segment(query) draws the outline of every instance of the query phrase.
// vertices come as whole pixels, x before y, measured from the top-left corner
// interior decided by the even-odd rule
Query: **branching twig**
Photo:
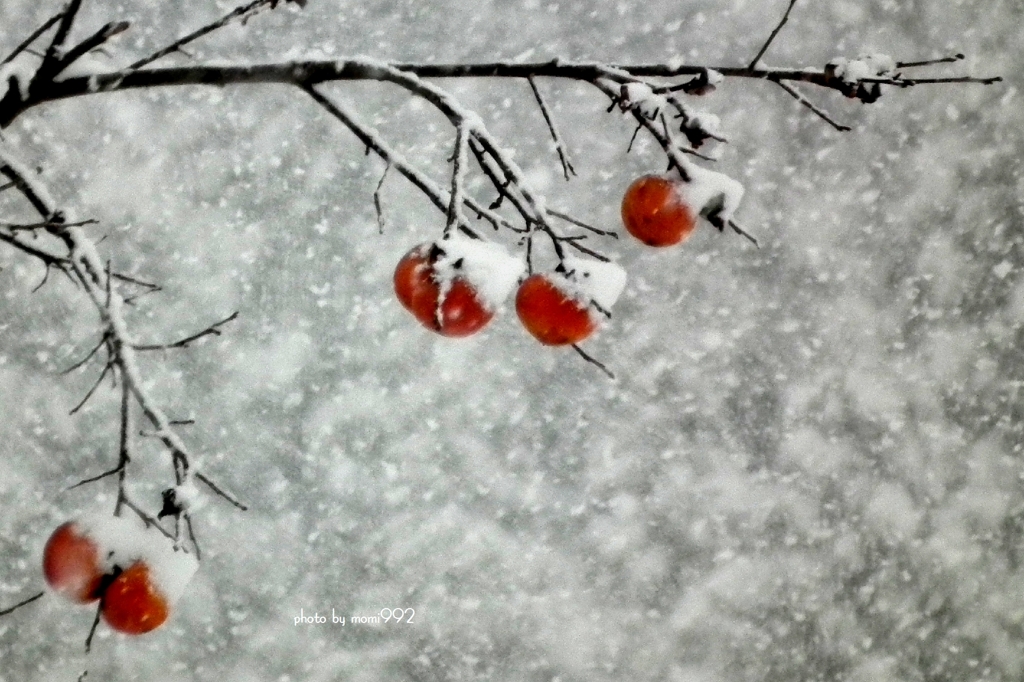
[[[444,236],[448,237],[456,226],[461,222],[459,214],[461,206],[464,200],[464,189],[467,160],[467,149],[471,126],[468,121],[461,120],[456,123],[456,137],[455,148],[452,159],[453,166],[451,178],[451,187]]]
[[[148,56],[135,62],[129,66],[127,70],[136,70],[165,56],[174,52],[181,51],[182,47],[220,28],[237,19],[243,19],[255,12],[263,6],[277,4],[278,0],[255,0],[249,4],[238,7],[219,19],[196,30]]]
[[[126,31],[130,26],[129,22],[122,21],[108,23],[95,33],[74,47],[61,57],[57,70],[53,75],[57,75],[84,55],[100,46],[114,36]]]
[[[730,219],[727,224],[738,234],[744,237],[753,243],[759,249],[759,243],[757,239],[734,220]]]
[[[549,215],[556,217],[598,235],[618,239],[618,233],[599,229],[582,222],[565,213],[549,208],[547,211]]]
[[[187,348],[192,342],[209,335],[215,335],[219,336],[221,334],[220,327],[234,320],[238,317],[240,312],[236,311],[227,317],[219,321],[196,333],[172,343],[164,344],[150,344],[144,345],[136,344],[132,347],[138,351],[148,351],[165,350],[177,348]]]
[[[97,606],[94,618],[89,632],[85,641],[85,652],[90,653],[92,641],[97,630],[102,609],[103,597],[101,596],[100,602]],[[87,672],[86,670],[80,678],[80,680],[86,676]]]
[[[244,511],[248,509],[248,507],[228,493],[199,471],[194,472],[195,479],[196,478],[201,481],[211,489],[215,493],[223,498],[234,506]]]
[[[798,0],[791,0],[782,18],[751,62],[748,66],[749,69],[754,69],[757,65],[762,57],[783,27],[787,22],[791,11]]]
[[[68,492],[75,489],[91,483],[99,481],[119,473],[123,471],[123,466],[120,464],[114,468],[94,476],[82,480],[64,489],[64,492]]]
[[[552,137],[558,155],[562,166],[564,178],[568,181],[571,175],[576,175],[576,172],[569,159],[566,147],[558,132],[551,114],[536,84],[534,76],[531,76],[527,79]]]
[[[292,61],[276,63],[233,65],[208,64],[178,67],[126,70],[65,78],[59,81],[34,80],[28,99],[23,101],[14,89],[0,100],[0,128],[6,127],[23,112],[42,103],[90,94],[131,89],[191,85],[218,85],[264,83],[280,83],[308,87],[329,81],[374,80],[399,83],[406,78],[507,78],[556,77],[588,82],[601,78],[618,83],[634,82],[646,77],[669,78],[696,76],[713,70],[725,78],[768,79],[808,83],[842,92],[849,87],[844,82],[828,75],[824,69],[795,69],[698,65],[641,64],[608,65],[595,63],[554,61],[535,63],[504,62],[456,64],[383,63],[362,59]],[[1002,79],[965,77],[951,80],[919,80],[914,83],[937,82],[992,83]],[[885,84],[900,85],[899,81],[889,79]]]
[[[585,360],[589,363],[597,367],[611,379],[616,379],[615,375],[601,362],[587,353],[577,344],[572,344],[572,348]]]
[[[926,60],[905,62],[901,61],[896,62],[896,68],[899,69],[925,66],[943,63],[954,63],[966,58],[963,53],[956,53],[958,54],[948,57]]]
[[[70,0],[61,15],[56,30],[50,44],[45,53],[42,62],[33,79],[33,85],[42,84],[52,80],[53,76],[60,70],[65,51],[65,44],[77,14],[81,6],[82,0]]]
[[[398,152],[385,143],[379,134],[372,128],[362,123],[341,104],[333,102],[311,86],[299,84],[301,88],[329,113],[341,122],[367,147],[371,149],[387,163],[392,166],[421,191],[441,211],[447,213],[450,197],[447,192],[436,184],[409,162]],[[495,226],[513,227],[506,219],[468,197],[465,201],[466,206],[479,216],[486,219]],[[476,234],[468,224],[462,222],[460,229],[471,234]]]
[[[106,376],[111,370],[113,366],[109,361],[103,369],[96,381],[78,404],[69,411],[69,415],[74,415],[85,405],[102,383]]]
[[[781,81],[773,80],[775,83],[789,94],[801,104],[809,109],[840,132],[846,132],[851,130],[851,127],[839,123],[832,119],[830,115],[822,109],[808,100],[797,89],[790,85]]]
[[[373,194],[373,199],[378,226],[379,234],[383,234],[385,227],[381,197],[381,192],[388,173],[392,164],[388,161]]]
[[[10,614],[18,609],[31,603],[41,598],[45,595],[45,592],[40,592],[25,599],[10,607],[0,610],[0,617]]]
[[[61,19],[63,15],[63,11],[53,16],[45,22],[33,32],[9,54],[0,62],[0,66],[11,62],[20,54],[26,50],[30,45],[44,33]]]

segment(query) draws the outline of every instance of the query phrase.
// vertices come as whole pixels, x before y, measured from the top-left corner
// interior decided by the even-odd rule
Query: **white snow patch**
[[[728,222],[740,204],[746,190],[741,183],[726,175],[691,164],[686,168],[691,178],[690,182],[676,182],[676,189],[681,200],[702,215],[716,214],[724,222]]]
[[[84,55],[76,60],[66,68],[62,70],[56,80],[58,82],[65,79],[77,77],[92,76],[99,74],[113,72],[118,69],[111,59],[101,52],[93,52]]]
[[[710,135],[721,136],[721,120],[717,115],[703,111],[688,111],[690,118],[687,124],[688,127],[702,130]]]
[[[203,498],[200,493],[192,478],[190,476],[180,485],[173,488],[175,502],[182,511],[193,512],[199,509],[203,506]]]
[[[571,275],[570,279],[573,289],[573,296],[588,303],[592,301],[606,311],[611,309],[623,291],[627,277],[626,271],[616,263],[566,256],[563,261],[566,268]]]
[[[435,272],[443,291],[457,275],[462,277],[475,289],[485,306],[492,311],[500,307],[517,283],[524,270],[524,263],[520,258],[510,255],[503,245],[458,235],[454,235],[435,244],[444,252],[435,263]]]
[[[27,53],[23,53],[12,61],[0,67],[0,99],[5,97],[10,86],[9,82],[12,76],[16,79],[21,99],[24,100],[28,98],[31,81],[37,68],[37,60]]]
[[[100,553],[101,567],[106,571],[112,571],[115,565],[124,570],[134,563],[141,561],[148,566],[154,585],[172,605],[182,594],[198,567],[198,563],[193,555],[175,547],[172,541],[153,528],[147,528],[143,522],[135,517],[121,517],[94,515],[83,518],[76,522],[85,534],[96,542]]]
[[[840,57],[830,60],[829,64],[833,67],[835,75],[847,83],[854,84],[865,78],[887,77],[893,74],[896,68],[895,60],[887,54],[875,53],[860,56],[852,60]]]
[[[638,111],[647,119],[655,119],[659,113],[667,110],[667,102],[665,98],[654,93],[652,89],[646,84],[634,82],[630,82],[621,85],[621,97],[620,108],[624,111],[634,109]]]

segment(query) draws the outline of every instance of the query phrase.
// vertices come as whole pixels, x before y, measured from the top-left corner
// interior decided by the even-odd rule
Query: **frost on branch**
[[[840,57],[836,57],[829,61],[825,68],[826,78],[837,79],[844,85],[843,91],[848,97],[860,99],[863,103],[870,103],[876,101],[881,95],[881,84],[865,79],[890,79],[896,74],[896,62],[893,58],[885,54],[875,53],[861,56],[853,60]]]

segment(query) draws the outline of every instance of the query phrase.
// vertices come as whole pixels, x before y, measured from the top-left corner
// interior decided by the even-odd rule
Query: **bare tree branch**
[[[194,474],[195,478],[201,481],[211,489],[215,493],[223,498],[234,506],[244,511],[249,508],[236,498],[225,491],[206,476],[200,472],[196,471]]]
[[[794,87],[780,81],[773,80],[775,83],[789,94],[801,104],[809,109],[814,113],[831,125],[837,130],[843,132],[851,131],[850,127],[837,122],[825,111],[808,100]]]
[[[571,175],[576,175],[576,172],[569,159],[566,147],[560,136],[554,123],[553,118],[536,84],[534,76],[531,76],[527,79],[550,132],[558,155],[562,166],[564,178],[568,181]]]
[[[617,377],[608,369],[606,365],[587,353],[577,344],[572,344],[572,348],[585,360],[599,369],[611,379],[613,380]]]
[[[183,348],[188,347],[190,343],[209,335],[221,335],[220,327],[234,320],[238,317],[240,312],[236,311],[227,317],[219,321],[196,333],[172,343],[164,344],[153,344],[143,345],[137,344],[133,346],[136,351],[145,351],[166,350],[176,348]]]
[[[126,31],[131,25],[127,22],[122,21],[108,23],[91,36],[80,43],[66,53],[61,59],[56,71],[55,76],[86,54],[100,46],[114,36]]]
[[[0,66],[11,62],[20,54],[26,50],[30,45],[44,33],[61,19],[63,15],[63,11],[53,16],[45,22],[33,32],[9,54],[0,62]]]
[[[782,18],[771,33],[767,40],[750,63],[747,68],[752,69],[756,67],[760,60],[788,20],[791,11],[798,0],[791,0]]]
[[[312,86],[299,86],[329,113],[344,124],[367,147],[371,149],[387,163],[395,168],[415,186],[421,190],[439,210],[446,213],[450,199],[447,192],[427,177],[398,152],[385,143],[378,133],[372,128],[363,124],[342,105],[330,100]],[[504,218],[467,197],[465,201],[467,206],[478,215],[486,219],[496,227],[500,225],[511,226]],[[462,223],[460,229],[474,235],[475,231],[467,223]]]
[[[83,0],[69,0],[65,10],[61,13],[58,25],[50,44],[45,53],[41,64],[33,80],[33,87],[51,81],[54,75],[60,70],[65,51],[65,44]]]
[[[388,162],[377,185],[373,195],[373,199],[378,226],[380,235],[384,233],[385,225],[382,206],[381,193],[387,175],[392,163]]]
[[[925,66],[943,63],[954,63],[966,58],[963,53],[956,53],[958,54],[948,57],[917,61],[912,61],[906,62],[900,61],[896,62],[896,68],[899,69]]]
[[[114,468],[91,477],[81,480],[74,484],[64,489],[65,493],[93,482],[97,482],[106,478],[122,472],[123,468],[120,464]]]
[[[386,63],[362,59],[338,59],[238,65],[207,65],[131,70],[66,78],[59,81],[34,81],[28,100],[22,101],[19,93],[11,89],[0,102],[0,128],[7,126],[25,110],[46,102],[96,93],[131,89],[190,85],[220,85],[255,83],[274,83],[309,86],[329,81],[362,80],[381,80],[399,83],[410,78],[474,78],[478,77],[523,78],[547,76],[592,82],[599,77],[619,82],[628,82],[645,77],[675,78],[714,71],[728,78],[748,78],[803,82],[841,91],[846,87],[821,69],[789,69],[737,67],[712,67],[705,65],[632,64],[616,65],[571,62],[444,64]],[[935,82],[993,83],[1001,79],[964,77],[950,81],[920,80],[916,83]],[[883,83],[898,85],[900,81],[890,80]]]
[[[136,70],[169,54],[180,51],[182,47],[236,20],[243,20],[257,11],[262,7],[267,5],[276,6],[278,0],[255,0],[249,4],[238,7],[219,19],[204,26],[160,49],[148,56],[135,62],[128,67],[129,70]]]
[[[9,614],[24,606],[25,606],[41,598],[45,595],[45,592],[40,592],[25,599],[10,607],[0,610],[0,616],[4,616]]]

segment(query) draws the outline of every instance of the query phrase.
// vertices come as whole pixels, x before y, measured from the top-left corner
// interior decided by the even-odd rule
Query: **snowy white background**
[[[411,245],[439,236],[444,218],[393,172],[384,187],[385,234],[379,236],[371,196],[384,166],[310,101],[285,87],[185,88],[80,98],[31,110],[3,134],[74,214],[102,221],[91,229],[115,267],[163,284],[164,292],[142,300],[129,321],[144,340],[171,340],[240,309],[226,333],[186,351],[146,357],[144,368],[169,414],[198,419],[184,434],[206,471],[253,506],[243,514],[212,498],[196,519],[205,561],[166,628],[131,640],[101,629],[90,656],[80,653],[93,613],[49,597],[0,620],[0,680],[134,680],[410,680],[923,681],[1020,680],[1024,674],[1024,407],[1024,273],[1021,94],[1023,7],[1018,0],[802,1],[765,60],[771,65],[820,66],[832,56],[879,50],[905,60],[965,52],[957,71],[1007,77],[1000,86],[933,86],[889,93],[873,106],[807,91],[855,132],[838,134],[768,83],[730,81],[701,105],[720,116],[730,140],[717,167],[747,184],[738,218],[762,240],[762,249],[703,225],[682,248],[652,251],[626,239],[604,246],[631,274],[611,327],[586,347],[620,376],[612,383],[573,353],[538,347],[508,310],[478,337],[452,342],[423,331],[392,297],[391,270]],[[785,1],[612,2],[312,0],[305,11],[279,10],[193,46],[197,58],[268,60],[310,51],[414,61],[462,61],[517,57],[745,64],[786,5]],[[92,305],[58,276],[33,295],[43,268],[20,253],[0,248],[0,605],[41,589],[40,550],[51,529],[72,515],[113,507],[112,481],[62,493],[64,487],[115,464],[117,393],[103,389],[80,415],[67,417],[99,370],[58,375],[96,343],[98,324]],[[527,85],[485,81],[446,83],[507,144],[551,203],[605,228],[619,228],[618,198],[634,176],[663,168],[663,154],[643,138],[627,157],[631,125],[588,85],[541,80],[581,176],[565,184]],[[370,83],[328,86],[440,179],[453,137],[440,118],[393,87]],[[232,7],[223,2],[86,1],[76,36],[117,18],[134,21],[112,58],[124,64]],[[7,52],[56,8],[34,0],[0,0],[0,52]],[[170,464],[155,444],[144,440],[131,472],[136,497],[156,507]],[[385,607],[415,608],[413,625],[294,626],[299,611],[371,616]]]

